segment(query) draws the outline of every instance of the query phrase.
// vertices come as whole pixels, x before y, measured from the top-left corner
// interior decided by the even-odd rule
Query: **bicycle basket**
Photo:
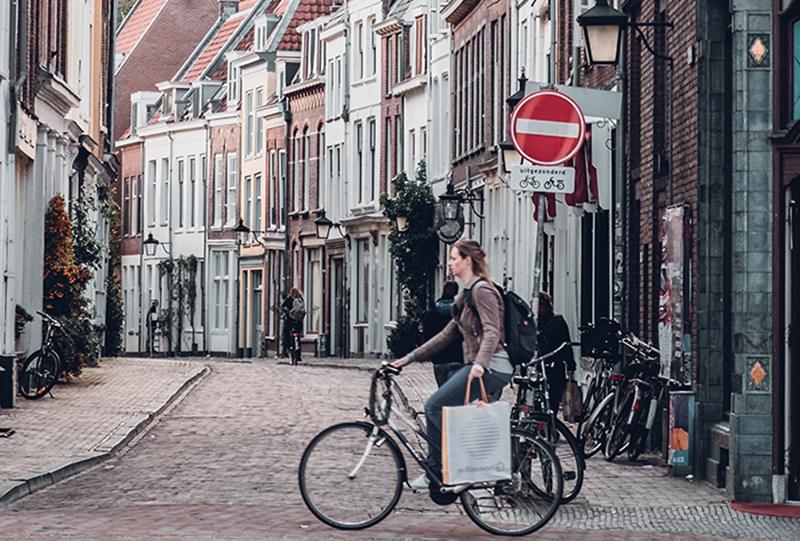
[[[598,320],[593,329],[586,334],[587,343],[590,349],[598,356],[605,353],[610,354],[616,357],[619,355],[619,336],[621,327],[619,323],[612,319],[603,317]]]

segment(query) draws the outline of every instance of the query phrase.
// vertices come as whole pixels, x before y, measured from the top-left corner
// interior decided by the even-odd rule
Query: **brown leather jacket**
[[[504,336],[504,306],[498,290],[490,283],[474,276],[456,296],[453,308],[453,318],[442,331],[412,352],[415,360],[423,360],[429,358],[462,336],[463,359],[465,364],[475,362],[487,370],[492,356],[497,352],[503,351]],[[476,308],[480,318],[465,304],[464,291],[472,289],[472,301]]]

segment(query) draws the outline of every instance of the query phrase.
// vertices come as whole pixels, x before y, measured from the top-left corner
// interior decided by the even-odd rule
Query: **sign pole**
[[[536,239],[536,249],[534,261],[534,287],[532,307],[533,315],[538,327],[538,299],[539,293],[542,289],[543,254],[543,244],[545,237],[543,229],[546,199],[541,192],[533,194],[536,199],[538,209],[536,219],[537,228]]]

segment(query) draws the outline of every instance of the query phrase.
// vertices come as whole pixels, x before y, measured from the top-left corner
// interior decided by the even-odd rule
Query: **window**
[[[236,186],[238,173],[237,168],[237,154],[233,152],[227,154],[227,205],[226,212],[227,224],[233,227],[236,223]]]
[[[390,94],[393,85],[394,83],[393,78],[392,59],[393,61],[392,48],[392,43],[391,38],[386,38],[386,47],[387,51],[386,58],[386,77],[385,75],[386,86],[385,93]]]
[[[367,323],[368,319],[369,289],[369,241],[366,239],[359,239],[356,243],[356,266],[355,270],[356,274],[356,290],[355,294],[356,310],[356,323]]]
[[[207,199],[208,196],[207,191],[208,188],[207,181],[208,164],[206,155],[201,155],[200,165],[201,169],[201,188],[203,191],[200,197],[201,205],[200,219],[199,222],[200,227],[206,227],[206,222],[207,210],[208,206]]]
[[[376,122],[375,118],[370,118],[368,121],[368,127],[369,147],[367,157],[367,175],[369,186],[369,201],[375,201],[376,195]]]
[[[214,207],[213,214],[215,227],[222,227],[222,214],[223,192],[223,158],[222,154],[215,154],[214,158],[215,162],[214,167]]]
[[[299,130],[295,130],[293,141],[293,183],[292,206],[292,211],[296,211],[300,209],[300,181],[301,165],[300,161],[301,153],[301,142]]]
[[[364,49],[364,26],[363,22],[357,22],[355,29],[356,51],[355,76],[355,80],[361,80],[364,76],[364,62],[365,58]]]
[[[397,171],[401,172],[405,170],[404,157],[404,146],[403,135],[404,133],[402,116],[397,116],[395,119],[396,155]]]
[[[416,133],[414,129],[410,129],[409,132],[409,167],[414,170],[416,163],[416,153],[415,155],[416,147]]]
[[[264,143],[264,118],[256,113],[257,117],[256,122],[256,132],[255,153],[258,155],[262,154]],[[258,109],[264,105],[264,91],[262,87],[257,90],[256,105]]]
[[[396,169],[396,162],[392,160],[391,143],[392,139],[392,135],[391,131],[392,123],[391,117],[387,117],[384,137],[385,150],[384,154],[386,157],[387,186],[391,186],[391,182],[394,176]]]
[[[370,50],[369,75],[376,75],[377,65],[377,39],[376,34],[372,28],[375,24],[375,17],[369,18],[370,35],[369,39],[370,43]]]
[[[309,129],[307,126],[304,130],[303,145],[303,209],[308,210],[310,207],[310,178],[311,164],[310,160],[311,138],[309,134]]]
[[[325,188],[324,175],[325,177],[325,148],[324,125],[320,124],[318,127],[317,138],[317,177],[316,182],[317,204],[317,208],[325,208],[325,195],[323,191]]]
[[[267,203],[266,213],[267,213],[270,228],[276,228],[278,221],[277,213],[280,206],[277,197],[276,162],[276,154],[275,150],[270,150],[269,155],[268,169],[269,179]]]
[[[228,66],[228,100],[229,104],[234,104],[239,102],[238,88],[239,68],[229,61]]]
[[[317,42],[316,29],[311,29],[309,33],[308,47],[308,51],[309,71],[308,73],[309,77],[316,75],[316,60],[317,62],[316,54]]]
[[[321,260],[321,249],[310,249],[306,251],[308,259],[306,267],[307,271],[306,290],[307,308],[309,317],[308,320],[308,328],[310,332],[320,332],[321,312],[318,308],[322,306],[322,283]]]
[[[228,263],[229,255],[228,251],[213,251],[213,272],[212,297],[214,305],[212,320],[214,331],[226,331],[228,327],[229,285],[229,267]]]
[[[260,173],[255,175],[254,182],[254,210],[253,208],[254,216],[254,222],[253,231],[263,231],[262,226],[262,177]]]
[[[245,214],[244,219],[244,223],[251,231],[255,229],[252,222],[253,216],[252,211],[251,211],[253,202],[252,198],[253,190],[251,177],[247,176],[245,179],[245,191],[244,210]],[[249,242],[249,235],[246,241]]]
[[[246,156],[253,156],[254,128],[254,119],[253,96],[253,92],[251,91],[246,93]]]
[[[356,162],[355,166],[356,170],[357,194],[356,202],[361,204],[364,200],[364,188],[363,183],[364,179],[363,170],[363,122],[359,122],[355,124],[356,130]]]
[[[123,201],[123,207],[122,211],[123,217],[122,221],[123,223],[123,235],[127,236],[130,235],[130,191],[130,178],[125,176],[122,186],[124,194]]]
[[[334,114],[334,93],[335,85],[334,80],[335,74],[334,67],[334,63],[332,60],[328,71],[331,75],[326,80],[326,96],[327,118],[333,118]]]
[[[151,190],[149,195],[148,206],[148,219],[149,225],[154,226],[156,222],[156,204],[158,180],[157,177],[157,163],[155,160],[151,160],[148,165],[148,172]]]
[[[138,181],[140,177],[134,176],[130,180],[131,203],[130,216],[130,232],[133,236],[139,233],[138,217],[139,207],[139,190]]]
[[[426,72],[426,53],[425,46],[426,42],[425,37],[425,21],[424,16],[421,15],[416,17],[415,24],[415,76]]]
[[[794,120],[800,118],[800,18],[792,23],[792,38],[791,42],[792,70],[792,96],[791,119]]]
[[[336,79],[336,90],[335,94],[336,104],[335,109],[334,116],[338,116],[341,110],[342,98],[342,63],[341,58],[337,58]]]
[[[197,191],[196,172],[196,158],[193,157],[189,159],[189,178],[190,180],[189,185],[188,202],[189,226],[193,228],[196,226],[196,209]]]
[[[285,150],[281,149],[279,153],[278,165],[279,169],[278,176],[278,204],[279,228],[285,228],[285,218],[286,212],[284,194],[286,180],[286,162],[287,158]]]
[[[178,185],[179,183],[177,198],[178,196],[178,227],[182,228],[185,226],[184,215],[184,201],[186,196],[185,185],[185,163],[183,159],[178,159]]]
[[[163,225],[167,224],[169,219],[169,203],[170,199],[169,194],[169,174],[170,176],[169,160],[166,158],[162,159],[161,184],[160,218]]]

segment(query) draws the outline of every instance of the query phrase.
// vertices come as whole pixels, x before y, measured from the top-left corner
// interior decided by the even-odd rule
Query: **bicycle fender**
[[[382,428],[378,427],[378,435],[384,438],[384,444],[388,444],[396,450],[400,459],[400,465],[402,470],[401,475],[403,482],[407,482],[407,469],[404,455],[401,448],[393,438],[385,431]],[[355,421],[354,424],[367,428],[371,431],[377,426],[372,423],[365,421]]]

